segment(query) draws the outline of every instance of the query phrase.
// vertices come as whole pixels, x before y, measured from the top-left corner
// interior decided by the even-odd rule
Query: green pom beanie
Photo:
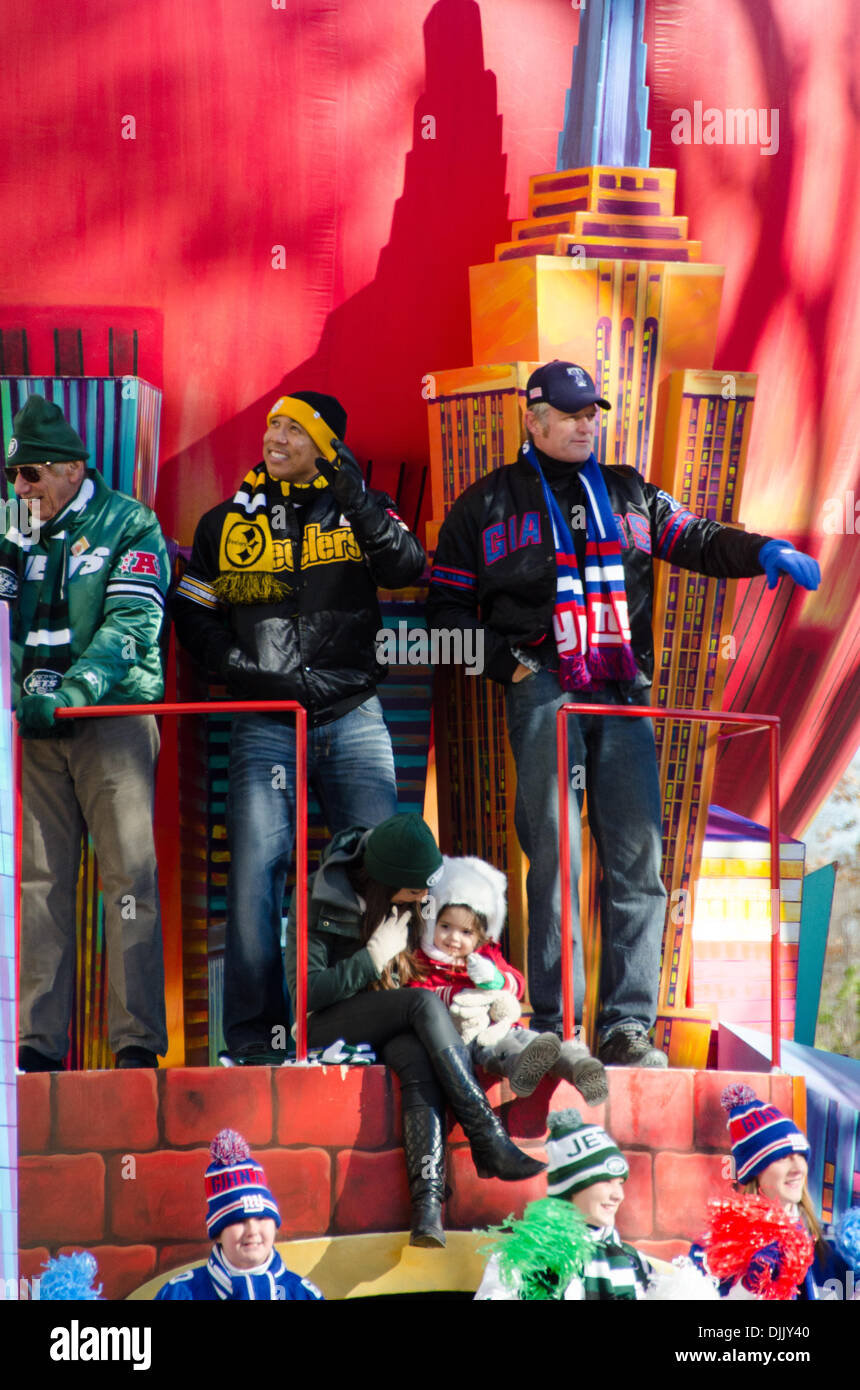
[[[626,1179],[629,1173],[629,1166],[614,1142],[600,1125],[586,1123],[577,1109],[550,1112],[547,1118],[549,1133],[546,1149],[548,1163],[547,1190],[549,1196],[573,1195],[595,1183],[616,1178]]]
[[[429,827],[419,814],[397,814],[377,826],[369,833],[364,850],[364,866],[370,877],[389,887],[418,889],[432,886],[441,876],[443,863],[441,853]]]
[[[39,394],[31,394],[13,419],[13,432],[7,448],[6,458],[8,463],[23,464],[51,461],[63,462],[88,459],[89,455],[79,435],[66,420],[59,406],[48,402]]]

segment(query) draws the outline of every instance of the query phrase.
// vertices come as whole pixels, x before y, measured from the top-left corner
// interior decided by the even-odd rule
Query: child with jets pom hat
[[[577,1109],[551,1111],[547,1119],[549,1135],[546,1145],[548,1163],[547,1198],[529,1203],[522,1218],[495,1232],[499,1236],[475,1298],[481,1301],[559,1300],[564,1301],[625,1301],[645,1299],[652,1266],[644,1255],[621,1240],[614,1226],[617,1210],[624,1198],[623,1186],[630,1168],[614,1141],[600,1125],[586,1122]]]
[[[279,1208],[266,1183],[265,1171],[251,1156],[247,1141],[233,1129],[223,1129],[215,1136],[210,1147],[211,1162],[206,1170],[207,1232],[215,1242],[207,1263],[176,1275],[156,1294],[157,1301],[274,1301],[323,1300],[323,1293],[312,1283],[287,1270],[274,1247],[275,1230],[281,1223]]]

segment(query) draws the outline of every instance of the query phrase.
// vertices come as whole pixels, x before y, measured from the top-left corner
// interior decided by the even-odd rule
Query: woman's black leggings
[[[324,1047],[340,1038],[349,1044],[368,1043],[379,1057],[397,1074],[401,1085],[401,1101],[403,1109],[429,1106],[441,1112],[446,1101],[429,1058],[446,1047],[462,1045],[446,1007],[432,991],[415,988],[361,993],[312,1015],[308,1022],[308,1044],[315,1048]]]

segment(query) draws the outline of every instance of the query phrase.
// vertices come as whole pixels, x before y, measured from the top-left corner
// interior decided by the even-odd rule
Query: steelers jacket
[[[225,678],[230,696],[237,699],[297,700],[308,710],[311,724],[323,724],[369,698],[387,669],[376,659],[376,636],[382,626],[376,587],[398,589],[416,583],[427,561],[422,547],[397,514],[391,498],[368,488],[359,507],[344,515],[329,488],[319,489],[305,508],[303,535],[292,505],[285,507],[284,540],[301,552],[300,568],[290,576],[293,592],[283,602],[223,605],[212,588],[220,573],[219,551],[224,518],[236,507],[232,498],[205,513],[198,524],[190,561],[175,594],[173,616],[178,639],[202,667]],[[227,656],[238,647],[242,653],[241,670]]]
[[[520,453],[513,464],[499,468],[472,485],[456,500],[438,535],[427,605],[428,627],[440,629],[484,629],[485,674],[507,685],[519,663],[511,648],[531,648],[543,664],[553,664],[552,620],[556,601],[556,563],[552,529],[539,476]],[[764,573],[757,554],[769,538],[696,517],[672,496],[644,480],[635,469],[625,466],[601,466],[621,545],[633,651],[639,673],[630,688],[638,695],[651,685],[654,669],[652,624],[653,556],[715,578],[752,577]]]

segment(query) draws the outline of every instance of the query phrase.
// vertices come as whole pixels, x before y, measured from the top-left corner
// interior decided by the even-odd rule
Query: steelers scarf
[[[213,586],[218,599],[229,605],[280,603],[293,592],[294,542],[289,539],[275,539],[272,534],[272,509],[312,501],[315,492],[328,486],[327,480],[319,475],[307,484],[281,481],[278,485],[282,502],[271,501],[276,488],[268,489],[271,478],[262,462],[245,475],[222,525],[219,549],[219,576]]]

